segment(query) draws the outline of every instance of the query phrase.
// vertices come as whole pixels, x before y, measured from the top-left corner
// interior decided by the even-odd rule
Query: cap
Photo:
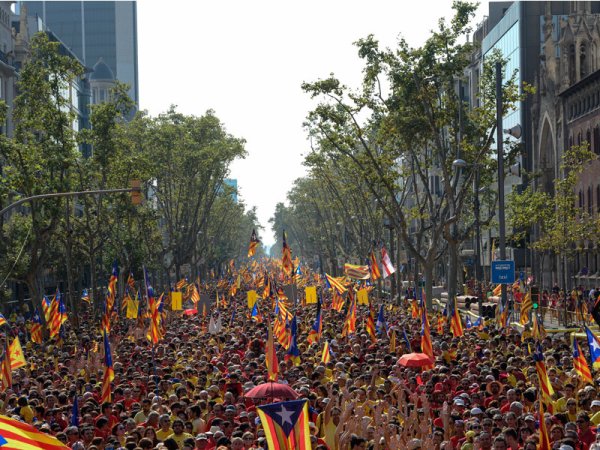
[[[459,398],[454,400],[454,405],[463,406],[465,406],[464,401],[461,399]]]
[[[600,400],[593,400],[591,403],[592,408],[594,406],[600,406]]]
[[[533,415],[528,415],[526,416],[525,416],[524,420],[527,421],[535,421],[535,419]]]
[[[475,407],[470,410],[470,414],[473,415],[478,415],[483,414],[483,411],[479,408]]]
[[[208,440],[208,436],[204,433],[203,433],[196,435],[196,440]]]

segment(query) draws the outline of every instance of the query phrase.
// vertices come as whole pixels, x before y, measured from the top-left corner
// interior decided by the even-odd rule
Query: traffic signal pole
[[[65,197],[72,197],[84,195],[105,194],[132,192],[132,204],[139,204],[141,197],[141,188],[138,180],[137,185],[132,180],[132,187],[128,188],[97,190],[87,191],[67,192],[42,194],[23,198],[9,205],[0,211],[0,216],[27,202],[50,198]]]

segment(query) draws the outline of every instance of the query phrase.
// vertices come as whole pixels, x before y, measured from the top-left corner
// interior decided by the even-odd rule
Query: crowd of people
[[[385,325],[379,324],[375,340],[365,329],[369,311],[378,310],[381,302],[374,290],[370,294],[371,306],[358,306],[355,332],[343,332],[347,306],[340,311],[333,307],[329,291],[320,288],[322,331],[317,341],[310,344],[307,338],[316,318],[316,306],[289,302],[289,310],[297,316],[300,364],[285,358],[286,349],[277,344],[278,382],[286,384],[309,403],[310,439],[313,450],[379,449],[486,450],[540,449],[541,422],[545,423],[551,450],[600,450],[600,392],[598,384],[583,383],[573,368],[572,335],[567,333],[547,333],[539,342],[554,393],[552,404],[540,415],[540,392],[533,354],[538,342],[521,334],[517,327],[501,326],[494,320],[466,330],[463,336],[455,337],[439,313],[430,313],[432,345],[435,361],[431,366],[410,368],[397,363],[402,354],[421,351],[422,316],[415,317],[410,299],[384,303]],[[273,312],[273,299],[260,299],[262,320],[252,317],[243,288],[223,306],[194,314],[172,311],[163,314],[161,341],[153,346],[146,337],[148,322],[112,315],[110,337],[114,374],[111,401],[102,403],[103,351],[100,321],[90,310],[81,314],[77,329],[70,320],[64,323],[60,339],[37,344],[27,341],[29,321],[14,316],[7,326],[7,337],[20,334],[27,365],[13,372],[12,387],[0,394],[2,412],[54,436],[73,450],[208,450],[212,449],[255,450],[268,448],[264,427],[257,413],[257,405],[283,399],[245,397],[249,390],[267,381],[265,346]],[[323,362],[323,344],[330,345],[330,361]],[[209,320],[221,318],[219,330],[209,328]],[[579,346],[588,354],[585,342]]]

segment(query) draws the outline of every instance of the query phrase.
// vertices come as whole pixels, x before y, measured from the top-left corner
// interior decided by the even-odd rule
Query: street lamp
[[[498,60],[495,65],[496,89],[496,117],[497,137],[496,141],[497,145],[498,171],[498,191],[499,247],[501,260],[506,260],[506,240],[505,233],[506,233],[504,197],[504,166],[503,143],[503,133],[509,134],[516,139],[520,139],[522,134],[522,129],[520,125],[516,125],[507,130],[503,129],[503,106],[502,83],[502,63]],[[507,293],[506,284],[501,284],[501,300],[503,307],[507,307]]]
[[[480,234],[480,214],[479,191],[479,164],[471,164],[475,171],[474,176],[474,211],[476,235],[476,246],[475,253],[476,251],[475,270],[476,292],[478,300],[479,317],[483,315],[482,306],[482,297],[481,284],[482,280],[480,274],[481,267],[480,262],[481,249],[480,246],[481,239]],[[462,169],[470,166],[467,162],[461,159],[455,159],[452,164],[455,169]]]

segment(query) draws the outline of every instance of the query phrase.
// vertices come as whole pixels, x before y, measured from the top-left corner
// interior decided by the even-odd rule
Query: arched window
[[[570,43],[568,53],[568,61],[569,79],[570,83],[574,83],[575,81],[576,68],[575,55],[575,45]]]
[[[586,42],[581,42],[580,47],[579,70],[580,79],[583,79],[587,74],[587,51]]]
[[[593,198],[591,185],[590,187],[589,185],[587,195],[588,213],[590,216],[593,212]]]

